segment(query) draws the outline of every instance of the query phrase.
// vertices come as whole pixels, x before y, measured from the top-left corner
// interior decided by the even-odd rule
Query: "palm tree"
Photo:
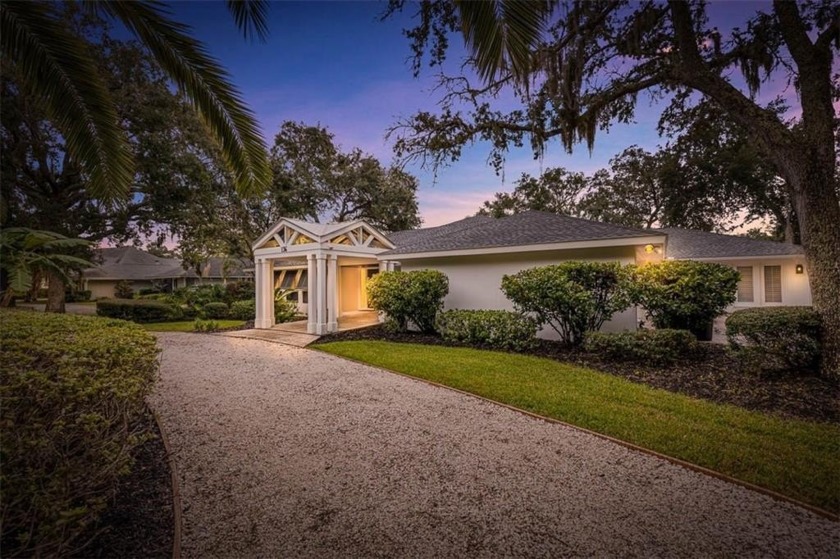
[[[120,128],[114,104],[83,39],[60,24],[55,4],[50,2],[4,0],[0,5],[0,42],[3,58],[12,62],[17,69],[21,80],[32,91],[37,91],[50,118],[65,137],[68,153],[81,163],[89,177],[91,191],[104,200],[118,200],[127,195],[132,179],[132,157],[127,137]],[[80,2],[81,8],[120,22],[148,48],[160,66],[189,100],[217,140],[239,192],[245,195],[261,192],[270,182],[270,172],[265,149],[254,115],[243,103],[240,94],[230,81],[227,73],[201,43],[189,36],[189,27],[171,19],[168,6],[156,0],[138,1],[115,0],[106,2]],[[252,35],[265,37],[267,5],[265,0],[227,0],[227,7],[246,38]]]
[[[0,231],[0,267],[7,277],[6,289],[0,301],[0,306],[7,307],[11,304],[14,296],[28,293],[32,287],[34,277],[57,277],[61,282],[50,281],[50,289],[47,311],[63,312],[64,288],[65,282],[72,282],[71,272],[94,266],[91,262],[66,253],[69,250],[88,247],[90,243],[82,239],[69,238],[53,232],[23,228],[7,228]],[[57,285],[62,289],[57,298],[52,292],[53,285]]]

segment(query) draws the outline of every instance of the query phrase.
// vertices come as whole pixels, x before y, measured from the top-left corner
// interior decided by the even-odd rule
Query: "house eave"
[[[488,255],[511,253],[556,251],[595,248],[601,248],[634,246],[650,244],[666,244],[666,235],[651,235],[636,237],[626,237],[585,241],[521,245],[467,249],[410,253],[394,253],[379,255],[379,260],[398,260],[421,259],[448,257]]]

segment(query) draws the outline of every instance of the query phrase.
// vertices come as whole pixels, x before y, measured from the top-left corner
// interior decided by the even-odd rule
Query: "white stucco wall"
[[[512,253],[476,256],[466,256],[424,259],[403,259],[400,266],[403,271],[434,269],[445,273],[449,279],[449,293],[445,300],[445,309],[468,309],[513,310],[513,306],[500,289],[502,278],[505,274],[513,274],[525,269],[553,264],[568,260],[589,260],[608,261],[630,264],[635,262],[635,247],[630,246],[595,249],[542,252]],[[603,331],[636,330],[636,309],[632,308],[622,313],[614,315],[613,319],[604,325]],[[539,336],[548,339],[554,339],[558,336],[550,327],[540,331]]]

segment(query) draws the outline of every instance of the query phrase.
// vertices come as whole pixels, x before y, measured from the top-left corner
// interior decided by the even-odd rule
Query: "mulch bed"
[[[111,504],[100,520],[97,530],[105,530],[88,546],[73,556],[81,558],[113,558],[138,559],[172,558],[174,531],[173,502],[170,470],[165,449],[156,423],[150,411],[143,420],[156,436],[138,448],[135,464],[130,475],[122,480]]]
[[[582,365],[654,387],[719,403],[735,405],[746,409],[771,413],[787,417],[840,424],[840,384],[811,374],[789,374],[769,376],[742,370],[724,345],[704,344],[696,357],[667,366],[656,366],[627,362],[608,361],[578,349],[570,349],[556,342],[541,340],[539,346],[528,354]],[[391,333],[380,325],[323,336],[316,343],[359,340],[380,340],[394,342],[454,346],[443,341],[439,336],[416,333]]]

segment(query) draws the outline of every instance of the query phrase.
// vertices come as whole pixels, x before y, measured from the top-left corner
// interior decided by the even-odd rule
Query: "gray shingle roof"
[[[800,255],[805,254],[801,246],[778,242],[752,239],[743,237],[691,230],[672,228],[663,228],[651,230],[667,234],[668,238],[666,256],[675,259],[710,258],[764,257],[769,256]]]
[[[181,265],[180,260],[176,259],[159,257],[133,247],[114,247],[99,250],[95,261],[102,261],[97,267],[88,269],[82,273],[88,279],[147,280],[184,277],[187,273]]]
[[[650,236],[660,234],[649,230],[635,229],[540,211],[529,211],[507,217],[499,218],[476,216],[438,227],[401,232],[389,235],[390,240],[397,246],[394,250],[383,253],[383,256],[429,252],[435,252],[573,242]]]
[[[97,266],[83,271],[84,277],[91,280],[124,280],[135,281],[165,279],[188,277],[198,277],[194,270],[185,270],[180,259],[159,257],[133,247],[112,247],[98,250],[94,262],[102,262]],[[211,257],[202,268],[201,278],[223,278],[222,269],[225,259],[219,257]],[[231,259],[230,264],[226,277],[231,278],[246,277],[252,275],[244,270],[252,265],[248,259]]]

